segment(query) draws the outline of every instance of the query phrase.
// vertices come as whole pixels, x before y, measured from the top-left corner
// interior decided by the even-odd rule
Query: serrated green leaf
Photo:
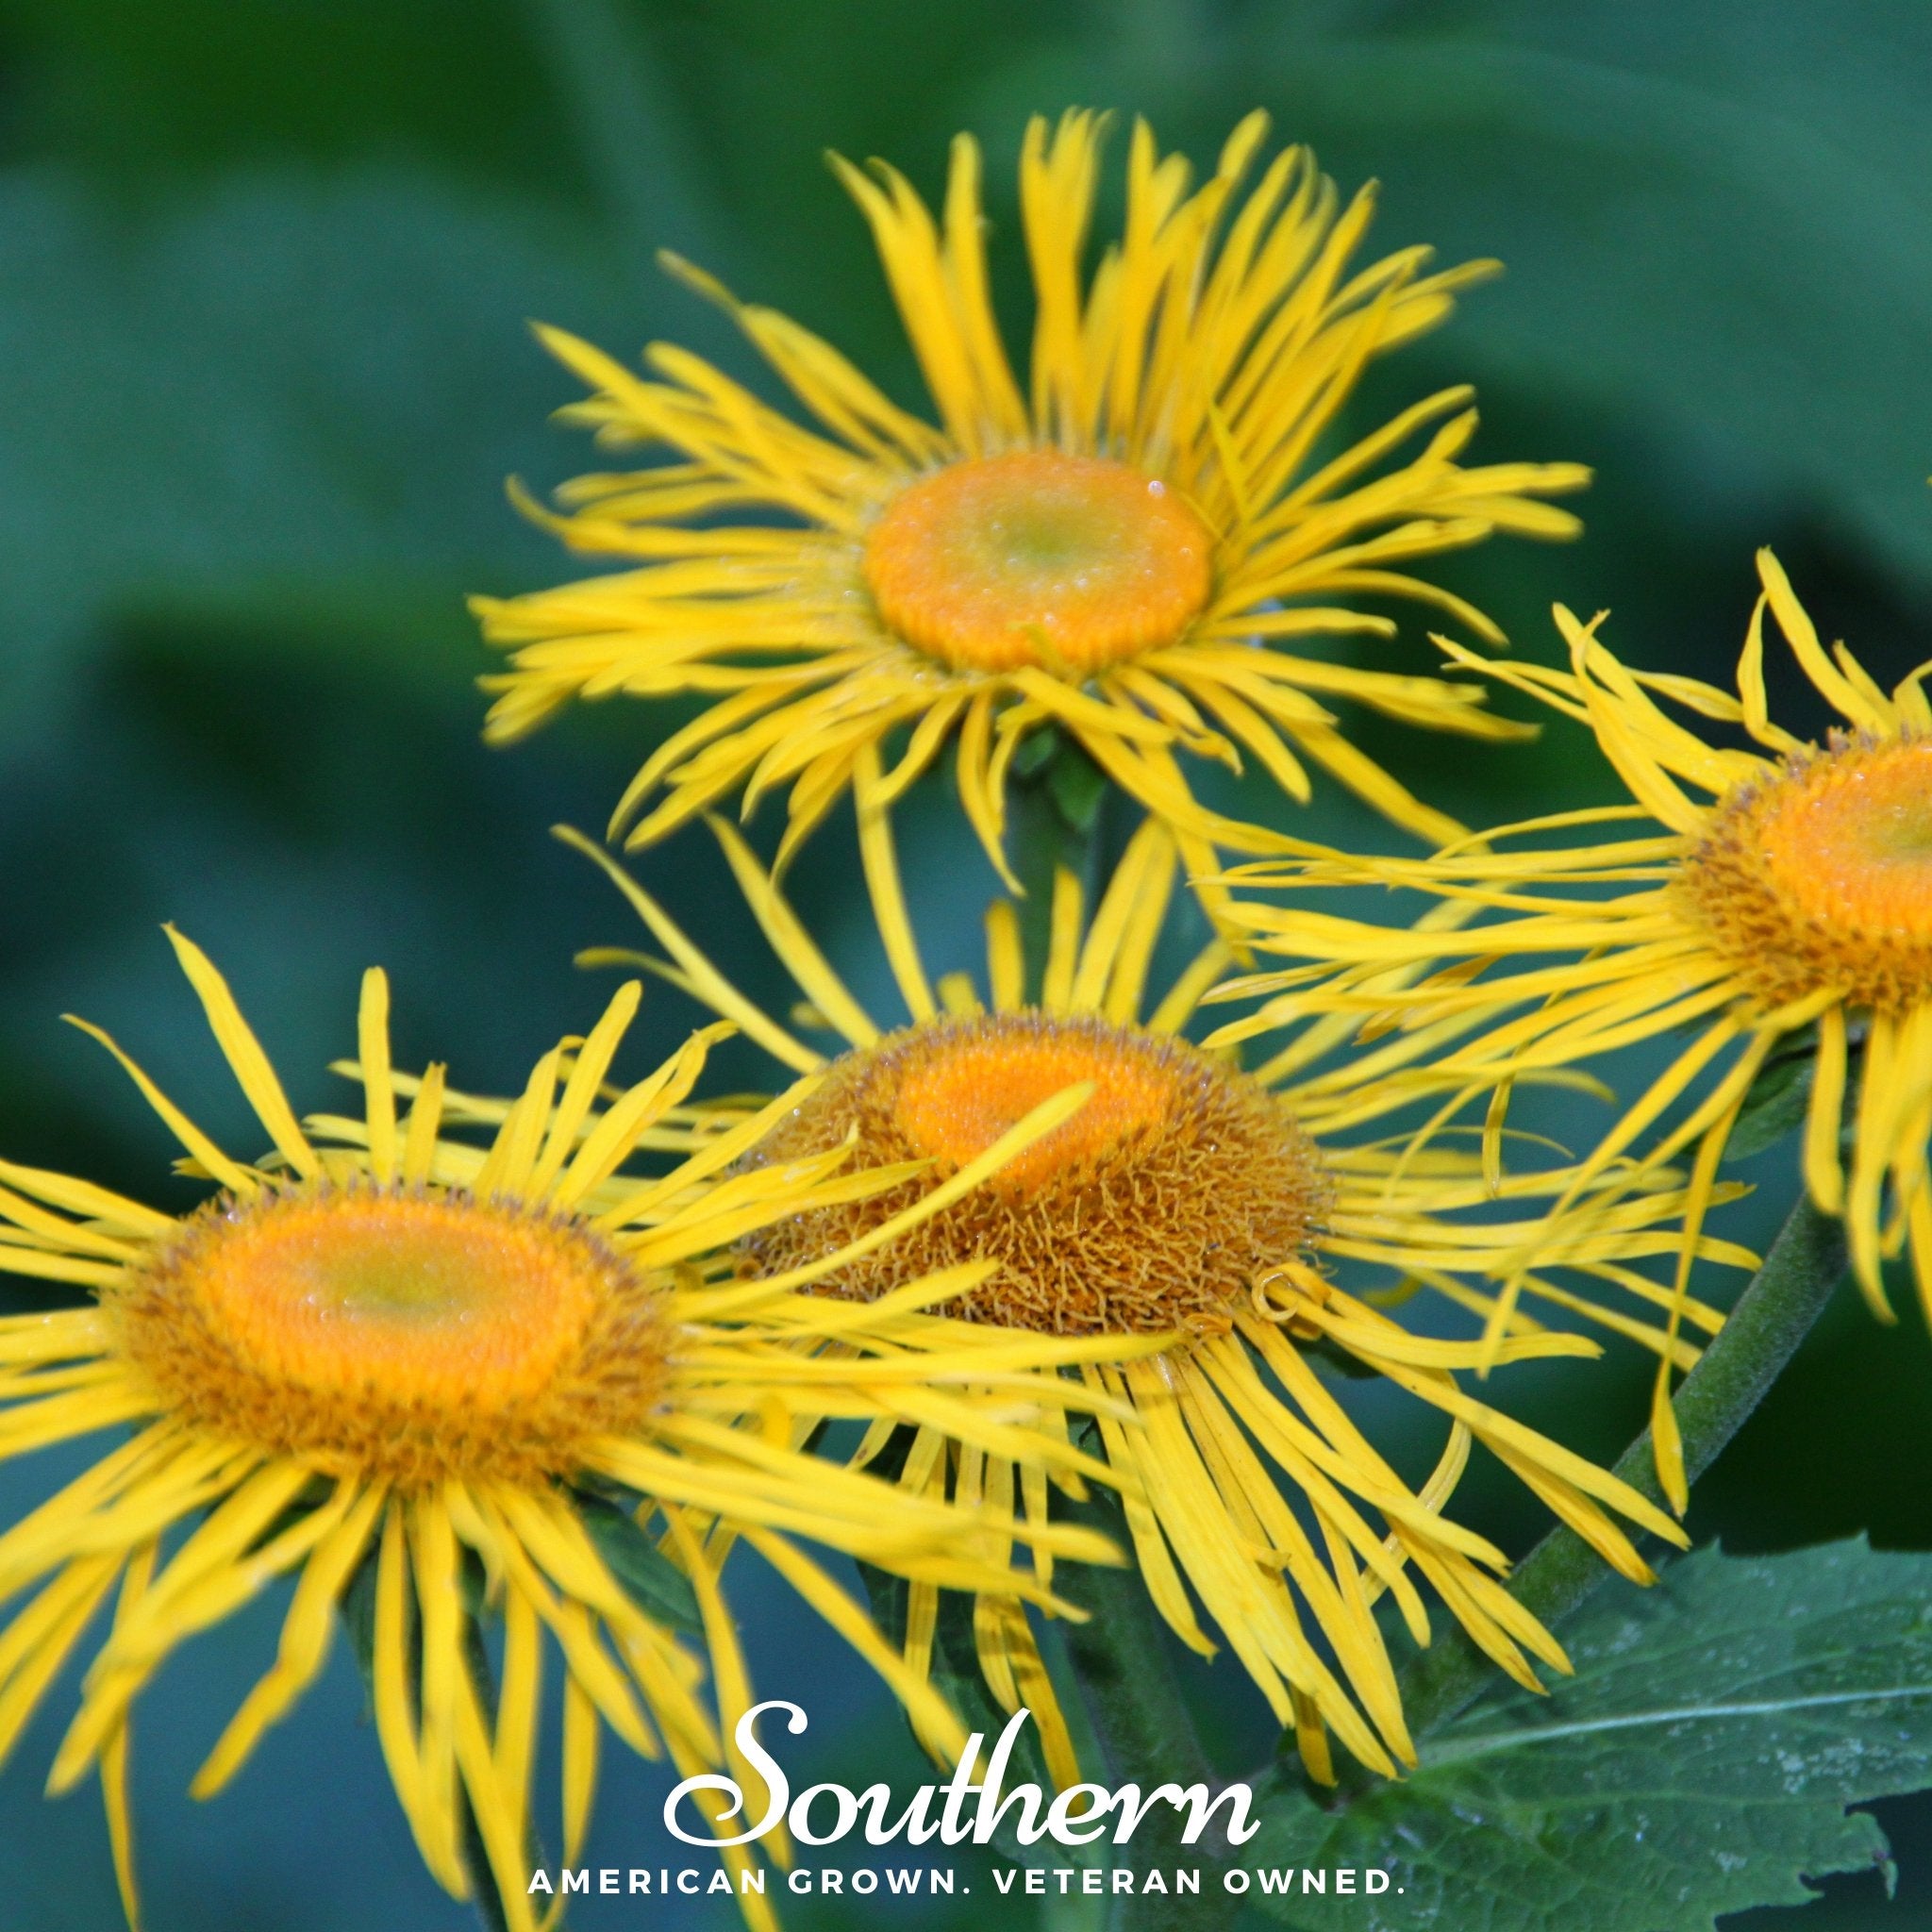
[[[605,1499],[579,1491],[575,1500],[584,1525],[613,1575],[643,1610],[674,1627],[694,1635],[703,1635],[702,1617],[690,1581],[640,1525],[629,1511]]]
[[[1250,1872],[1386,1866],[1394,1881],[1379,1897],[1252,1893],[1274,1922],[1317,1932],[1539,1932],[1555,1924],[1602,1932],[1706,1932],[1719,1913],[1808,1900],[1805,1878],[1867,1868],[1890,1857],[1876,1823],[1847,1806],[1932,1786],[1932,1553],[1874,1553],[1861,1540],[1767,1557],[1732,1557],[1707,1548],[1674,1565],[1652,1591],[1612,1585],[1561,1632],[1576,1674],[1545,1699],[1510,1688],[1489,1693],[1423,1742],[1419,1772],[1328,1807],[1287,1783],[1261,1797],[1262,1831],[1239,1856]]]

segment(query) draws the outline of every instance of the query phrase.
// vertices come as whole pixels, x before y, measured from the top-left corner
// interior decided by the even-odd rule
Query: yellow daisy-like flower
[[[595,1777],[600,1721],[641,1753],[669,1756],[686,1775],[724,1762],[753,1795],[763,1790],[728,1740],[750,1693],[716,1569],[734,1539],[751,1543],[883,1674],[921,1724],[957,1750],[958,1722],[793,1538],[806,1537],[932,1584],[991,1585],[1008,1577],[1013,1538],[1087,1559],[1110,1554],[1092,1533],[940,1507],[798,1452],[802,1417],[983,1422],[986,1445],[1076,1469],[1056,1382],[1049,1435],[1032,1429],[1024,1370],[1065,1347],[987,1349],[978,1331],[919,1311],[978,1286],[989,1270],[946,1271],[882,1307],[848,1309],[804,1291],[825,1271],[738,1281],[733,1246],[773,1222],[904,1186],[906,1172],[848,1173],[848,1152],[743,1172],[733,1164],[810,1086],[761,1112],[694,1112],[683,1105],[719,1026],[604,1106],[598,1093],[639,997],[627,985],[589,1036],[545,1054],[487,1146],[460,1138],[478,1114],[432,1070],[418,1083],[391,1073],[383,975],[366,978],[358,1028],[363,1115],[300,1123],[224,981],[197,948],[175,935],[175,950],[275,1152],[254,1165],[226,1155],[97,1028],[218,1195],[178,1220],[71,1176],[0,1161],[0,1269],[87,1288],[90,1305],[0,1320],[0,1455],[11,1457],[113,1428],[132,1433],[0,1539],[0,1600],[34,1592],[0,1632],[0,1754],[10,1748],[94,1617],[111,1600],[113,1616],[51,1774],[57,1791],[99,1766],[129,1918],[134,1910],[125,1780],[131,1705],[174,1649],[287,1574],[296,1578],[276,1661],[232,1719],[196,1777],[197,1797],[222,1788],[322,1668],[337,1605],[359,1590],[373,1606],[374,1717],[391,1780],[429,1869],[455,1894],[470,1891],[463,1818],[473,1818],[509,1925],[529,1928],[530,1802],[545,1635],[563,1657],[563,1852],[580,1847]],[[686,1575],[715,1682],[715,1714],[701,1696],[699,1659],[619,1579],[652,1545],[605,1554],[643,1527]],[[473,1588],[501,1609],[503,1680],[492,1697],[470,1665]],[[1058,1098],[964,1179],[969,1187],[1068,1113]],[[946,1392],[989,1377],[1005,1394],[997,1413]],[[657,1179],[621,1172],[640,1146],[675,1157]],[[742,1901],[754,1925],[775,1923],[756,1893]]]
[[[1641,1158],[1653,1170],[1695,1148],[1687,1233],[1701,1224],[1728,1138],[1759,1075],[1783,1045],[1816,1035],[1803,1152],[1807,1186],[1819,1208],[1844,1218],[1855,1274],[1876,1313],[1890,1320],[1880,1264],[1908,1247],[1921,1295],[1932,1308],[1932,716],[1921,667],[1887,695],[1840,643],[1827,650],[1768,550],[1733,694],[1685,677],[1631,671],[1566,609],[1556,611],[1572,667],[1482,667],[1592,729],[1634,803],[1508,826],[1427,861],[1330,859],[1243,874],[1307,885],[1377,880],[1435,894],[1474,915],[1465,924],[1391,929],[1265,904],[1240,908],[1256,946],[1315,963],[1236,990],[1275,989],[1277,1016],[1386,1009],[1390,973],[1432,974],[1402,991],[1403,1023],[1481,1032],[1457,1056],[1476,1079],[1568,1066],[1666,1032],[1690,1035],[1579,1171],[1599,1174],[1690,1095],[1682,1116]],[[1799,741],[1768,717],[1763,658],[1767,609],[1811,683],[1844,721],[1821,745]],[[1656,820],[1660,834],[1563,849],[1490,850],[1517,837],[1629,818]],[[1657,698],[1745,733],[1763,752],[1715,745],[1662,710]],[[1664,1363],[1655,1411],[1661,1470],[1682,1507]]]
[[[1419,1641],[1429,1629],[1414,1570],[1489,1655],[1522,1683],[1535,1684],[1532,1657],[1564,1669],[1561,1647],[1494,1579],[1507,1564],[1492,1544],[1441,1513],[1474,1442],[1481,1442],[1626,1576],[1650,1574],[1603,1506],[1681,1543],[1672,1521],[1615,1477],[1465,1392],[1452,1372],[1477,1361],[1480,1345],[1417,1334],[1331,1280],[1322,1264],[1347,1259],[1449,1289],[1488,1275],[1534,1233],[1549,1268],[1621,1275],[1637,1257],[1673,1248],[1682,1194],[1622,1195],[1569,1223],[1544,1218],[1566,1175],[1486,1179],[1480,1161],[1415,1136],[1363,1132],[1438,1086],[1406,1040],[1327,1073],[1300,1068],[1322,1042],[1304,1042],[1254,1073],[1188,1043],[1182,1032],[1230,955],[1215,941],[1147,1008],[1149,966],[1179,871],[1172,833],[1151,819],[1133,839],[1089,923],[1074,875],[1059,873],[1043,986],[1027,998],[1014,903],[991,908],[984,986],[960,971],[931,980],[916,945],[884,816],[861,817],[863,858],[886,951],[910,1023],[888,1033],[860,1007],[734,829],[713,822],[748,903],[806,998],[808,1017],[844,1037],[832,1061],[756,1007],[614,862],[575,838],[618,881],[666,956],[654,964],[792,1068],[824,1079],[761,1150],[762,1158],[799,1158],[850,1141],[873,1158],[963,1169],[1011,1121],[1072,1082],[1093,1089],[1087,1106],[980,1190],[823,1277],[825,1291],[870,1304],[933,1267],[996,1257],[1001,1270],[957,1302],[957,1311],[993,1333],[1082,1336],[1110,1350],[1066,1382],[1129,1406],[1139,1427],[1096,1418],[1148,1591],[1170,1626],[1196,1652],[1215,1651],[1196,1602],[1298,1740],[1312,1774],[1331,1777],[1327,1731],[1378,1772],[1414,1757],[1374,1605],[1386,1589]],[[1432,1478],[1411,1489],[1355,1424],[1309,1358],[1308,1344],[1341,1353],[1446,1417],[1448,1442]],[[916,1495],[1022,1496],[1030,1519],[1045,1521],[1052,1473],[926,1426],[916,1438],[901,1483]],[[982,1594],[974,1622],[985,1678],[998,1700],[1041,1718],[1057,1775],[1074,1774],[1024,1614],[1008,1599]],[[775,1221],[742,1243],[751,1263],[776,1277],[850,1248],[887,1215],[932,1199],[928,1174],[893,1195]],[[1580,1336],[1511,1333],[1506,1357],[1597,1353]],[[922,1662],[932,1641],[938,1591],[913,1586],[907,1654]],[[1493,1192],[1513,1214],[1480,1218]]]
[[[1480,708],[1480,686],[1370,671],[1281,648],[1292,639],[1391,631],[1389,622],[1326,601],[1383,592],[1432,602],[1493,643],[1501,634],[1478,610],[1407,571],[1413,559],[1506,532],[1552,540],[1574,534],[1575,518],[1537,499],[1588,481],[1576,464],[1460,466],[1476,421],[1468,388],[1440,391],[1356,442],[1333,447],[1339,419],[1371,360],[1441,323],[1488,262],[1429,275],[1422,247],[1350,269],[1374,208],[1369,190],[1343,208],[1304,149],[1278,154],[1243,198],[1240,184],[1265,140],[1265,116],[1243,120],[1202,187],[1138,125],[1130,146],[1124,230],[1086,273],[1104,120],[1072,113],[1029,125],[1021,158],[1020,202],[1035,300],[1030,375],[1013,373],[990,300],[977,145],[959,136],[938,221],[896,171],[836,165],[870,225],[939,421],[903,411],[831,347],[779,313],[743,304],[680,261],[671,268],[725,308],[810,421],[807,427],[680,348],[653,345],[646,377],[554,329],[543,340],[596,393],[566,413],[612,447],[657,446],[669,454],[655,468],[577,479],[544,521],[578,551],[638,560],[638,568],[516,599],[477,601],[488,637],[513,652],[488,725],[492,739],[516,739],[574,697],[697,695],[713,702],[645,762],[612,821],[639,846],[724,798],[791,788],[785,856],[850,785],[889,805],[957,739],[958,793],[988,853],[1001,869],[1006,772],[1026,734],[1050,725],[1081,746],[1109,779],[1172,824],[1203,871],[1215,842],[1253,851],[1257,835],[1194,802],[1176,751],[1236,762],[1244,748],[1294,797],[1307,798],[1311,759],[1402,824],[1439,841],[1457,829],[1348,742],[1326,703],[1340,696],[1420,725],[1493,739],[1521,732]],[[861,757],[903,731],[904,746],[885,774],[867,776]]]

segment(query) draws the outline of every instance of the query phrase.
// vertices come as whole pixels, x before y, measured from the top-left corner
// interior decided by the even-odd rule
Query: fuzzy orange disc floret
[[[449,1477],[526,1479],[572,1473],[588,1441],[635,1424],[649,1413],[662,1390],[670,1332],[659,1290],[638,1279],[618,1254],[583,1225],[510,1203],[426,1189],[312,1185],[279,1190],[246,1202],[224,1196],[190,1219],[147,1266],[133,1271],[103,1296],[121,1323],[127,1351],[176,1408],[213,1431],[316,1461],[319,1468],[414,1486]]]
[[[1033,665],[1087,674],[1177,639],[1207,604],[1212,586],[1212,535],[1194,509],[1166,484],[1112,459],[1040,449],[958,462],[919,479],[888,505],[867,539],[862,572],[881,616],[896,636],[957,668],[1001,673]]]
[[[1173,1101],[1176,1067],[1166,1058],[1125,1056],[1113,1039],[1095,1028],[1033,1027],[984,1031],[965,1049],[916,1058],[901,1071],[894,1107],[896,1123],[912,1146],[952,1173],[979,1155],[1035,1108],[1074,1084],[1092,1082],[1095,1091],[1081,1109],[999,1171],[987,1185],[1011,1198],[1024,1198],[1065,1170],[1102,1155],[1119,1142],[1158,1130]]]
[[[1774,1005],[1830,988],[1857,1006],[1896,1014],[1932,996],[1932,741],[1875,741],[1835,736],[1826,749],[1801,758],[1727,797],[1679,875],[1692,910],[1751,991]]]
[[[835,1062],[824,1083],[765,1141],[758,1158],[778,1162],[841,1144],[852,1135],[859,1165],[927,1159],[929,1174],[873,1199],[803,1213],[762,1230],[744,1244],[748,1264],[765,1274],[821,1257],[910,1206],[1051,1094],[1079,1081],[1096,1085],[1086,1107],[977,1190],[829,1278],[827,1291],[868,1300],[938,1268],[980,1257],[999,1260],[1001,1272],[947,1311],[980,1321],[1059,1334],[1223,1333],[1257,1274],[1300,1256],[1309,1243],[1328,1191],[1312,1146],[1274,1094],[1185,1042],[1088,1018],[1022,1013],[928,1021]]]

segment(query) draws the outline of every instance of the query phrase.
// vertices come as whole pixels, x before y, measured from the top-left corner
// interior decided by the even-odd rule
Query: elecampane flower
[[[1843,1216],[1856,1276],[1875,1312],[1890,1321],[1881,1263],[1908,1248],[1922,1299],[1932,1302],[1932,716],[1922,666],[1888,695],[1840,643],[1827,650],[1768,550],[1733,694],[1685,677],[1631,671],[1566,609],[1556,614],[1571,652],[1570,669],[1491,665],[1488,672],[1591,727],[1633,803],[1502,829],[1426,861],[1330,859],[1249,873],[1307,886],[1376,879],[1431,893],[1475,915],[1464,924],[1384,928],[1287,907],[1242,904],[1241,918],[1257,947],[1313,962],[1274,979],[1278,1015],[1386,1009],[1390,974],[1405,975],[1404,1020],[1472,1034],[1459,1055],[1476,1078],[1567,1067],[1654,1036],[1688,1036],[1580,1170],[1590,1175],[1623,1158],[1682,1103],[1682,1115],[1638,1158],[1655,1170],[1694,1149],[1688,1232],[1701,1224],[1725,1144],[1756,1081],[1774,1054],[1817,1041],[1803,1148],[1809,1194],[1824,1211]],[[1763,655],[1768,610],[1809,681],[1844,721],[1819,744],[1800,741],[1768,717]],[[1506,849],[1517,836],[1633,818],[1656,820],[1661,832],[1577,847]],[[1718,744],[1668,714],[1658,700],[1745,733],[1762,752]],[[1666,1476],[1681,1500],[1664,1363],[1655,1405]],[[1688,1249],[1680,1263],[1673,1326],[1687,1308]]]
[[[563,1855],[576,1856],[594,1782],[599,1725],[691,1774],[726,1755],[747,1791],[762,1789],[727,1740],[750,1695],[716,1566],[732,1540],[751,1543],[884,1674],[924,1728],[957,1750],[958,1723],[794,1539],[808,1537],[920,1580],[983,1585],[1006,1580],[1013,1538],[1074,1556],[1108,1556],[1093,1534],[940,1507],[799,1452],[806,1417],[933,1418],[956,1380],[1004,1388],[991,1441],[1029,1441],[1023,1369],[1060,1349],[986,1351],[980,1333],[919,1312],[984,1278],[953,1271],[851,1323],[796,1270],[788,1280],[739,1281],[733,1245],[775,1217],[822,1210],[906,1177],[847,1173],[847,1153],[734,1173],[734,1162],[808,1088],[761,1113],[694,1113],[684,1105],[717,1027],[605,1105],[598,1094],[639,996],[629,984],[590,1035],[546,1053],[487,1146],[461,1138],[477,1114],[433,1069],[418,1083],[391,1073],[383,976],[367,976],[358,1025],[363,1114],[301,1124],[224,981],[198,949],[175,935],[175,947],[275,1152],[252,1165],[223,1152],[97,1028],[218,1194],[180,1220],[54,1172],[0,1162],[0,1269],[87,1288],[88,1306],[0,1320],[0,1453],[10,1457],[110,1429],[132,1433],[0,1539],[0,1600],[35,1592],[0,1633],[0,1754],[10,1748],[99,1609],[113,1615],[52,1773],[57,1791],[99,1765],[125,1891],[133,1913],[125,1779],[131,1707],[178,1644],[228,1617],[280,1575],[296,1578],[276,1661],[233,1718],[194,1780],[198,1797],[221,1789],[317,1674],[344,1593],[373,1584],[375,1724],[392,1783],[429,1869],[454,1893],[469,1892],[461,1820],[473,1815],[509,1924],[526,1929],[530,1797],[545,1636],[563,1657]],[[620,1582],[591,1521],[617,1500],[687,1572],[716,1682],[716,1715],[701,1695],[701,1660]],[[493,1705],[467,1661],[466,1572],[481,1579],[505,1625],[502,1682]],[[1031,1443],[1049,1461],[1071,1458],[1058,1391],[1049,1433]],[[640,1145],[674,1156],[655,1180],[622,1171]],[[761,1896],[743,1900],[754,1925],[773,1923]],[[1051,1107],[999,1159],[1058,1117]]]
[[[1349,742],[1327,703],[1342,697],[1419,725],[1494,739],[1521,732],[1480,708],[1480,688],[1295,654],[1291,641],[1392,629],[1346,603],[1362,592],[1424,599],[1496,642],[1496,626],[1460,599],[1409,572],[1415,560],[1493,534],[1568,538],[1576,519],[1540,499],[1588,480],[1576,464],[1460,465],[1477,421],[1466,387],[1440,391],[1354,442],[1336,441],[1341,416],[1371,361],[1439,324],[1489,262],[1428,274],[1423,247],[1351,268],[1374,208],[1367,190],[1343,208],[1304,149],[1282,152],[1241,192],[1266,135],[1265,116],[1245,119],[1202,187],[1138,125],[1128,156],[1124,227],[1087,272],[1104,121],[1075,112],[1028,126],[1019,186],[1035,308],[1029,371],[1010,366],[989,294],[977,145],[959,136],[938,220],[894,170],[837,167],[868,221],[938,417],[932,424],[899,408],[834,349],[779,313],[741,303],[693,269],[670,265],[733,316],[808,420],[778,411],[683,349],[653,345],[644,377],[554,329],[544,339],[595,394],[566,412],[612,448],[657,447],[656,466],[573,482],[547,524],[578,551],[635,560],[635,569],[477,608],[489,638],[511,650],[488,731],[513,740],[575,697],[697,695],[707,708],[651,754],[612,821],[642,845],[725,797],[791,789],[786,852],[850,785],[885,806],[956,741],[959,797],[988,852],[1001,868],[1006,773],[1025,735],[1050,725],[1080,744],[1108,778],[1171,823],[1203,871],[1214,841],[1253,850],[1256,835],[1196,803],[1176,754],[1258,761],[1290,794],[1306,799],[1311,760],[1406,826],[1439,841],[1457,829]],[[872,774],[862,760],[903,734],[903,746]]]
[[[824,1078],[759,1152],[779,1160],[851,1142],[877,1160],[933,1162],[898,1194],[775,1221],[742,1243],[756,1268],[777,1274],[850,1248],[885,1212],[904,1209],[1049,1092],[1091,1087],[1087,1106],[974,1192],[824,1277],[825,1291],[870,1302],[936,1266],[996,1257],[1000,1271],[957,1301],[958,1313],[996,1333],[1084,1336],[1111,1349],[1080,1372],[1087,1387],[1129,1406],[1136,1428],[1103,1411],[1096,1421],[1151,1598],[1185,1643],[1212,1655],[1216,1626],[1323,1779],[1332,1775],[1327,1731],[1378,1772],[1414,1758],[1374,1603],[1386,1589],[1419,1641],[1429,1630],[1417,1575],[1499,1665],[1532,1685],[1531,1657],[1563,1669],[1561,1647],[1498,1583],[1502,1554],[1441,1512],[1474,1442],[1481,1442],[1625,1575],[1649,1573],[1605,1507],[1681,1543],[1671,1520],[1613,1476],[1463,1391],[1453,1371],[1476,1363],[1481,1344],[1416,1333],[1330,1278],[1324,1265],[1345,1258],[1452,1291],[1482,1281],[1534,1234],[1547,1269],[1617,1273],[1674,1244],[1681,1192],[1624,1193],[1600,1209],[1588,1188],[1573,1221],[1547,1218],[1566,1175],[1486,1177],[1480,1157],[1378,1127],[1399,1109],[1441,1090],[1406,1040],[1333,1070],[1297,1072],[1300,1048],[1252,1073],[1188,1043],[1181,1032],[1230,956],[1214,942],[1150,1005],[1149,967],[1179,871],[1172,834],[1153,819],[1134,837],[1090,923],[1074,875],[1059,874],[1042,988],[1028,999],[1014,903],[991,907],[984,984],[961,971],[929,978],[908,917],[886,819],[861,818],[862,853],[886,951],[910,1023],[888,1033],[856,1000],[734,830],[713,822],[750,905],[817,1021],[846,1042],[831,1061],[743,996],[653,899],[587,841],[664,949],[658,966],[791,1067]],[[1350,1417],[1310,1360],[1309,1346],[1338,1351],[1448,1418],[1448,1442],[1433,1477],[1412,1489]],[[1054,1473],[975,1450],[929,1426],[916,1439],[903,1481],[917,1493],[1021,1497],[1043,1520]],[[1054,1724],[1050,1689],[1019,1606],[982,1596],[975,1627],[988,1685]],[[1582,1337],[1510,1332],[1505,1357],[1596,1353]],[[939,1593],[913,1586],[908,1655],[928,1648]],[[1070,1774],[1072,1747],[1049,1732],[1049,1762]],[[1496,1197],[1507,1219],[1471,1214]]]

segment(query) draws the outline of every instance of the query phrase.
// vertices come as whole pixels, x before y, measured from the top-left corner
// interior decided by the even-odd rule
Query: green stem
[[[1203,1748],[1191,1713],[1167,1659],[1167,1635],[1136,1565],[1119,1569],[1079,1564],[1056,1573],[1056,1588],[1089,1614],[1087,1622],[1067,1624],[1067,1647],[1111,1786],[1134,1783],[1144,1792],[1163,1784],[1215,1786],[1219,1782]],[[1225,1848],[1215,1842],[1183,1843],[1181,1809],[1165,1804],[1150,1809],[1125,1849],[1127,1864],[1137,1876],[1154,1869],[1200,1868],[1204,1883],[1200,1895],[1132,1893],[1111,1898],[1108,1932],[1202,1932],[1224,1923],[1228,1907],[1217,1881]],[[1098,1496],[1073,1512],[1130,1549],[1126,1527],[1118,1506]]]
[[[1041,750],[1011,778],[1008,797],[1008,853],[1024,895],[1018,905],[1028,994],[1036,996],[1043,979],[1049,946],[1055,875],[1064,867],[1091,892],[1094,883],[1091,875],[1098,848],[1099,813],[1106,795],[1105,782],[1079,746],[1042,732],[1034,742]]]
[[[1736,1307],[1674,1397],[1688,1477],[1694,1482],[1727,1445],[1799,1347],[1844,1274],[1845,1248],[1841,1224],[1801,1197]],[[1510,1592],[1548,1626],[1574,1610],[1612,1572],[1580,1537],[1561,1526],[1551,1532],[1511,1574]],[[1495,1668],[1459,1630],[1418,1657],[1403,1675],[1402,1697],[1411,1730],[1417,1737],[1450,1719],[1494,1678]],[[1615,1474],[1657,1503],[1664,1499],[1656,1478],[1650,1431],[1646,1428],[1615,1465]]]

